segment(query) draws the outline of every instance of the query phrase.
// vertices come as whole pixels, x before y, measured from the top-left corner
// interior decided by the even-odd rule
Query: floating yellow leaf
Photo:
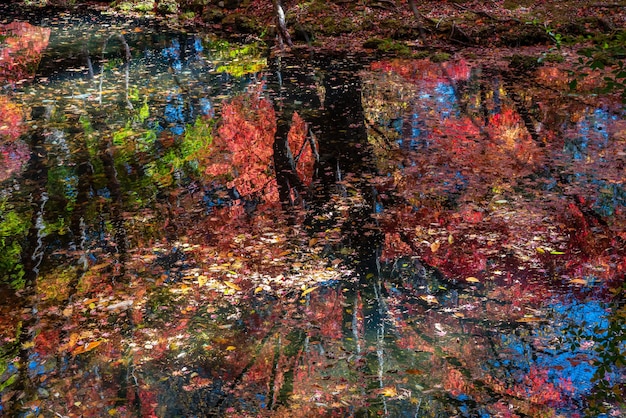
[[[439,303],[437,299],[434,296],[430,295],[423,295],[419,298],[431,304],[437,304]]]
[[[545,250],[543,248],[539,247],[538,248],[537,246],[536,251],[542,254],[546,253],[545,252]]]
[[[398,395],[397,390],[396,388],[392,386],[388,386],[381,389],[380,392],[383,396],[390,397],[394,397]]]
[[[441,244],[437,241],[436,241],[431,244],[430,243],[430,248],[433,253],[437,252],[439,249]]]
[[[33,341],[29,341],[22,344],[22,349],[26,350],[31,348],[35,346],[35,343]]]
[[[524,316],[516,321],[517,322],[522,323],[526,323],[539,322],[543,319],[535,316]]]
[[[553,255],[561,255],[565,254],[565,252],[559,251],[553,250],[555,251],[550,251],[550,254]]]
[[[303,291],[301,297],[303,297],[312,292],[318,288],[317,286],[313,286]]]
[[[224,281],[224,284],[234,290],[239,291],[242,289],[236,284],[232,282],[228,281]]]
[[[577,278],[570,280],[569,283],[576,284],[586,285],[588,284],[586,280],[582,278]]]
[[[232,346],[227,346],[226,349],[228,351],[233,351],[237,348],[236,347],[231,345]]]
[[[201,287],[205,285],[207,283],[208,279],[208,277],[204,275],[199,275],[197,279],[198,279],[198,283]]]
[[[318,239],[316,238],[311,238],[309,241],[308,246],[311,247],[315,245],[318,241]]]
[[[260,292],[264,289],[263,288],[262,286],[258,286],[254,291],[255,295],[256,294]]]
[[[468,277],[465,279],[467,282],[474,283],[478,283],[480,282],[478,278],[474,277]]]

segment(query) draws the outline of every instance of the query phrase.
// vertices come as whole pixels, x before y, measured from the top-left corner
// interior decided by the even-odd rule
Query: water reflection
[[[623,126],[620,115],[605,105],[595,108],[567,102],[573,111],[554,116],[564,103],[517,85],[508,76],[459,61],[440,65],[426,61],[360,62],[356,57],[264,57],[258,47],[229,45],[183,34],[152,34],[116,23],[109,30],[54,26],[35,84],[17,86],[7,102],[31,110],[20,136],[0,131],[8,159],[25,168],[6,172],[0,210],[3,253],[0,382],[2,412],[27,417],[49,412],[66,416],[502,416],[574,415],[587,408],[619,414],[621,397],[609,394],[622,383],[623,365],[615,361],[623,350],[622,311],[613,300],[623,283]]]

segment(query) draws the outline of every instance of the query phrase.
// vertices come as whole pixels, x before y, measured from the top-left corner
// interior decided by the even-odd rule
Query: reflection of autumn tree
[[[623,247],[618,225],[623,224],[622,182],[619,178],[620,157],[606,151],[621,146],[620,122],[605,111],[585,109],[572,121],[568,113],[557,123],[551,125],[552,110],[546,120],[530,120],[528,95],[523,117],[499,81],[455,69],[464,65],[440,68],[422,61],[422,71],[414,71],[415,63],[395,62],[372,65],[381,71],[368,82],[365,94],[366,114],[371,124],[370,140],[383,163],[378,167],[390,176],[378,183],[386,210],[381,219],[386,234],[383,259],[392,259],[404,254],[418,255],[461,282],[485,284],[491,302],[481,306],[466,298],[465,310],[454,314],[462,320],[481,317],[488,321],[516,321],[533,324],[541,319],[523,312],[535,309],[540,312],[547,302],[545,297],[563,285],[600,281],[599,293],[620,285],[623,267],[609,262],[623,259]],[[487,395],[506,398],[518,411],[528,414],[548,413],[566,405],[572,409],[580,394],[574,394],[571,382],[555,380],[547,369],[528,367],[515,371],[514,379],[496,373],[498,368],[487,373],[464,358],[491,358],[500,344],[494,337],[477,331],[474,346],[459,347],[450,343],[444,344],[449,361],[439,358],[444,374],[439,376],[451,393],[464,394],[484,404]],[[444,338],[454,326],[445,315],[436,320],[427,320],[431,329]],[[420,347],[429,346],[422,326],[417,334],[404,343]],[[541,129],[527,130],[529,123],[537,123]],[[499,402],[491,407],[496,409],[505,405]]]
[[[13,22],[9,24],[0,25],[0,83],[4,85],[25,81],[33,77],[42,54],[48,43],[50,29],[33,26],[25,22]],[[2,167],[0,171],[0,181],[4,180],[21,168],[23,163],[27,158],[28,153],[24,144],[20,142],[15,142],[24,131],[22,123],[23,115],[23,110],[6,96],[2,95],[0,99],[0,163]]]
[[[275,188],[272,184],[273,174],[271,167],[275,124],[273,107],[269,101],[258,96],[258,93],[253,93],[249,96],[240,96],[223,105],[222,112],[222,122],[210,156],[206,173],[211,176],[218,176],[226,179],[228,188],[234,188],[238,194],[251,199],[264,195],[267,200],[272,200],[270,188]]]
[[[442,70],[433,65],[419,73],[398,62],[377,64],[386,83],[396,84],[408,108],[403,110],[400,106],[388,113],[398,100],[388,97],[392,107],[371,105],[368,116],[371,121],[400,119],[411,122],[410,128],[396,129],[392,124],[379,127],[373,138],[382,141],[376,149],[380,156],[394,156],[395,166],[380,167],[393,176],[394,182],[383,186],[393,188],[410,205],[399,211],[406,223],[419,226],[410,230],[400,228],[387,237],[388,251],[416,249],[415,242],[420,242],[419,251],[430,262],[459,277],[488,273],[487,265],[507,260],[536,267],[539,262],[551,269],[550,257],[541,256],[544,245],[550,251],[563,251],[566,245],[573,249],[579,239],[562,228],[555,233],[550,233],[562,218],[568,219],[567,224],[578,221],[575,208],[581,204],[578,198],[568,202],[557,194],[562,186],[568,196],[585,195],[593,188],[600,189],[590,173],[602,168],[603,178],[613,178],[617,166],[611,158],[571,159],[562,153],[563,143],[551,141],[544,145],[532,139],[514,106],[495,81],[480,78],[468,79],[469,72],[456,70],[464,66],[452,64]],[[584,134],[584,130],[577,130],[590,145],[584,152],[597,152],[607,156],[605,149],[619,145],[619,139],[609,141]],[[584,234],[585,239],[594,240],[585,247],[608,248],[592,234]],[[559,274],[579,275],[573,264],[568,263],[568,273],[559,268]],[[548,125],[541,133],[547,138],[555,137]],[[502,245],[508,255],[493,259]],[[562,175],[564,166],[573,175],[568,178]],[[426,227],[427,223],[440,225],[434,230]],[[376,80],[367,85],[376,92]],[[586,173],[588,180],[580,182],[582,173]],[[453,80],[466,80],[456,86]],[[415,102],[416,93],[423,98]],[[551,173],[562,173],[554,179]],[[616,217],[609,222],[622,222]],[[592,216],[585,221],[595,223]]]
[[[42,54],[43,50],[47,47],[50,35],[50,29],[34,26],[28,23],[16,21],[5,25],[0,25],[0,82],[4,83],[8,82],[13,83],[33,77]]]

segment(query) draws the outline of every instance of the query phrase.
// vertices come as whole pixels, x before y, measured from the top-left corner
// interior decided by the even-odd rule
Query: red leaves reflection
[[[24,79],[30,79],[34,74],[41,56],[41,54],[48,44],[51,29],[34,26],[26,22],[19,22],[15,21],[6,25],[0,25],[0,35],[4,35],[5,37],[0,44],[0,83],[14,83]]]
[[[273,142],[276,129],[275,116],[272,104],[267,100],[254,94],[249,96],[239,96],[224,104],[222,110],[222,123],[213,144],[215,148],[206,170],[207,175],[223,177],[228,180],[227,187],[235,187],[241,196],[252,196],[262,193],[267,197],[275,192],[275,187],[267,188],[272,180],[271,164],[273,153]]]

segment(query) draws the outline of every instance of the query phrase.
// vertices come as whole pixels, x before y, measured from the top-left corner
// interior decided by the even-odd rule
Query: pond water
[[[461,59],[439,64],[424,60],[391,60],[304,51],[275,57],[254,43],[236,45],[209,36],[165,31],[148,22],[123,22],[109,16],[56,16],[32,24],[17,20],[0,24],[0,158],[0,416],[127,417],[389,416],[394,417],[618,416],[624,413],[624,320],[626,123],[621,105],[601,97],[569,95],[566,72],[546,66],[523,78],[507,69]]]

